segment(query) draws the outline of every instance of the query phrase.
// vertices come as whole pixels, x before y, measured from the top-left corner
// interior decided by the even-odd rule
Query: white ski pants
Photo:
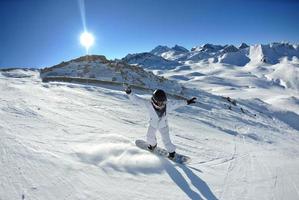
[[[160,128],[159,129],[160,135],[161,133],[162,142],[163,142],[165,147],[168,152],[174,152],[176,148],[174,144],[171,142],[169,134],[169,128],[167,125],[166,127]],[[158,129],[153,127],[150,125],[149,125],[147,133],[147,142],[151,145],[153,146],[157,144],[156,133]]]

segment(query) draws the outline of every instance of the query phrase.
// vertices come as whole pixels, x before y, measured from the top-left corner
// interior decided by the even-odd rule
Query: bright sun
[[[82,45],[86,48],[87,52],[88,50],[94,43],[94,38],[92,34],[87,32],[83,32],[85,33],[82,33],[80,37],[80,41],[81,45]]]

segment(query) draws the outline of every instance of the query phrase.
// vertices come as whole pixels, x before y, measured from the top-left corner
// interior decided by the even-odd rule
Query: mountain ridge
[[[185,62],[189,61],[196,62],[207,61],[210,59],[214,62],[218,62],[228,64],[240,66],[244,66],[251,62],[258,63],[277,64],[283,57],[287,57],[290,60],[292,60],[294,56],[299,58],[299,49],[297,44],[292,44],[284,42],[273,42],[275,43],[265,44],[247,45],[246,43],[242,43],[238,48],[233,45],[216,45],[208,43],[201,46],[194,46],[189,52],[186,48],[179,46],[171,47],[159,45],[152,50],[148,52],[142,53],[129,54],[122,59],[127,61],[127,57],[130,56],[129,63],[142,66],[149,69],[159,69],[158,57],[160,56],[161,63],[167,63],[167,65],[170,69],[169,65],[173,64],[173,67],[177,66],[177,62]],[[149,58],[151,54],[155,55],[155,61]],[[176,61],[172,63],[168,63],[164,60]],[[148,58],[144,62],[145,53]],[[184,51],[180,51],[178,50],[184,48]]]

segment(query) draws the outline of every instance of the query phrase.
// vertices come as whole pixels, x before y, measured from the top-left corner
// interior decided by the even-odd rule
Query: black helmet
[[[152,97],[152,101],[156,106],[161,107],[165,106],[167,99],[166,94],[163,90],[159,89],[158,89],[154,91]]]

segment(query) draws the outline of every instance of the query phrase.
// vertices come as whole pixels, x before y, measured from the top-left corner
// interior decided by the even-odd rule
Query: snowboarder
[[[169,134],[169,129],[167,117],[169,112],[179,107],[195,103],[196,98],[194,97],[186,101],[175,101],[173,102],[167,101],[167,97],[165,92],[160,89],[156,89],[153,93],[150,101],[146,99],[140,97],[132,93],[131,87],[126,87],[125,91],[131,101],[136,104],[144,106],[148,109],[150,118],[147,132],[146,137],[147,143],[149,144],[148,149],[152,151],[157,147],[156,132],[158,129],[161,134],[161,138],[169,154],[168,158],[172,159],[175,157],[176,151],[175,153],[176,147],[171,141]]]

